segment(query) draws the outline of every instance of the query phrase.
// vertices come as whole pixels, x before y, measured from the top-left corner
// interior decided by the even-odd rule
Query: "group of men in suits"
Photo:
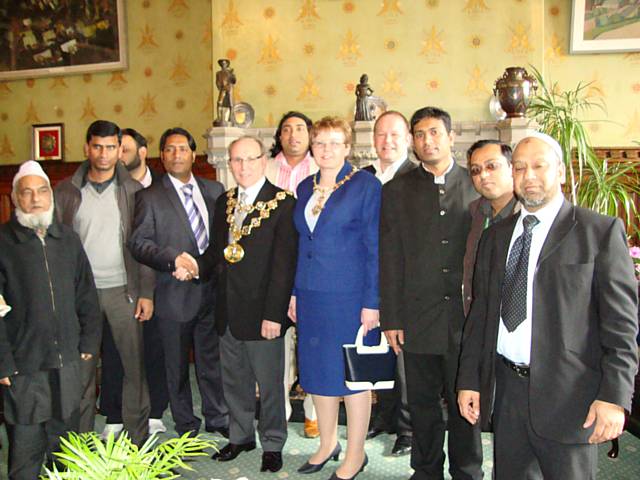
[[[374,126],[374,145],[379,158],[367,169],[384,184],[380,225],[381,327],[399,358],[395,391],[379,393],[368,437],[397,432],[392,455],[411,453],[412,480],[444,478],[444,432],[448,429],[449,470],[453,479],[482,479],[481,427],[495,432],[495,478],[595,479],[597,443],[619,436],[631,398],[637,363],[637,288],[621,222],[568,204],[560,190],[565,175],[560,147],[552,138],[538,133],[521,140],[514,149],[492,140],[476,142],[467,153],[467,170],[453,160],[454,135],[450,115],[437,107],[417,109],[410,121],[394,110],[380,115]],[[230,442],[212,457],[225,462],[255,448],[255,384],[260,392],[259,438],[263,449],[261,471],[279,472],[286,438],[288,377],[287,308],[295,271],[297,236],[292,219],[295,186],[317,169],[309,152],[309,118],[298,112],[288,112],[281,121],[275,139],[281,150],[270,160],[260,139],[242,136],[229,146],[229,167],[237,186],[224,194],[222,184],[193,176],[196,142],[184,128],[167,129],[160,139],[160,155],[166,174],[157,176],[146,165],[146,140],[136,132],[99,119],[88,128],[85,147],[86,161],[55,189],[56,217],[79,235],[97,286],[95,316],[101,315],[103,368],[101,408],[108,413],[109,433],[124,429],[140,445],[161,417],[168,398],[177,433],[198,432],[203,421],[194,414],[189,373],[189,352],[192,346],[206,431],[222,433]],[[81,431],[93,430],[96,354],[83,352],[78,373],[83,394],[78,415]],[[310,423],[315,413],[304,411]]]

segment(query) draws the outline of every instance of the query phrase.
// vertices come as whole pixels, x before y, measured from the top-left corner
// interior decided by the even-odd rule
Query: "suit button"
[[[441,242],[442,245],[446,245],[450,242],[446,239],[442,239]]]
[[[446,215],[446,211],[447,210],[443,209],[441,210],[440,210],[439,214],[441,215],[439,216],[443,216]]]
[[[311,252],[310,252],[307,254],[307,258],[311,259],[313,256]]]
[[[446,267],[445,267],[443,268],[442,269],[442,273],[449,273],[450,271],[450,269]]]
[[[445,301],[448,301],[452,298],[448,295],[445,295],[444,298]]]
[[[311,235],[309,235],[308,238],[309,240],[313,240],[313,236]]]
[[[439,193],[440,195],[444,195],[445,193],[445,189],[443,188],[439,188]]]

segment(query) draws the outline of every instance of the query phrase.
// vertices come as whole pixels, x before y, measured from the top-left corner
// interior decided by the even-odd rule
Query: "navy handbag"
[[[381,333],[379,345],[371,346],[363,345],[363,331],[361,326],[358,331],[354,344],[344,344],[343,349],[345,364],[345,383],[347,388],[353,391],[390,389],[394,388],[396,364],[396,355],[387,342],[385,335]]]

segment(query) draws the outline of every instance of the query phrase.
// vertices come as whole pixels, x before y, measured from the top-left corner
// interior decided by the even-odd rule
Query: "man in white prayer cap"
[[[80,360],[97,355],[99,347],[101,319],[93,276],[88,260],[79,238],[71,228],[59,224],[53,217],[54,203],[49,179],[38,162],[31,160],[22,164],[13,180],[12,199],[16,210],[10,221],[0,226],[0,387],[4,401],[4,411],[9,442],[8,468],[10,480],[32,480],[37,479],[46,455],[49,464],[55,460],[51,454],[59,449],[59,437],[77,429],[81,394]]]

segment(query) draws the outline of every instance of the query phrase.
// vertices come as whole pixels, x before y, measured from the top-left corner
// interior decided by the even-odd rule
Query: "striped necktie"
[[[185,198],[185,208],[191,228],[194,234],[200,253],[203,253],[206,249],[209,243],[208,236],[203,218],[194,201],[193,200],[193,185],[189,184],[185,184],[181,188]]]

